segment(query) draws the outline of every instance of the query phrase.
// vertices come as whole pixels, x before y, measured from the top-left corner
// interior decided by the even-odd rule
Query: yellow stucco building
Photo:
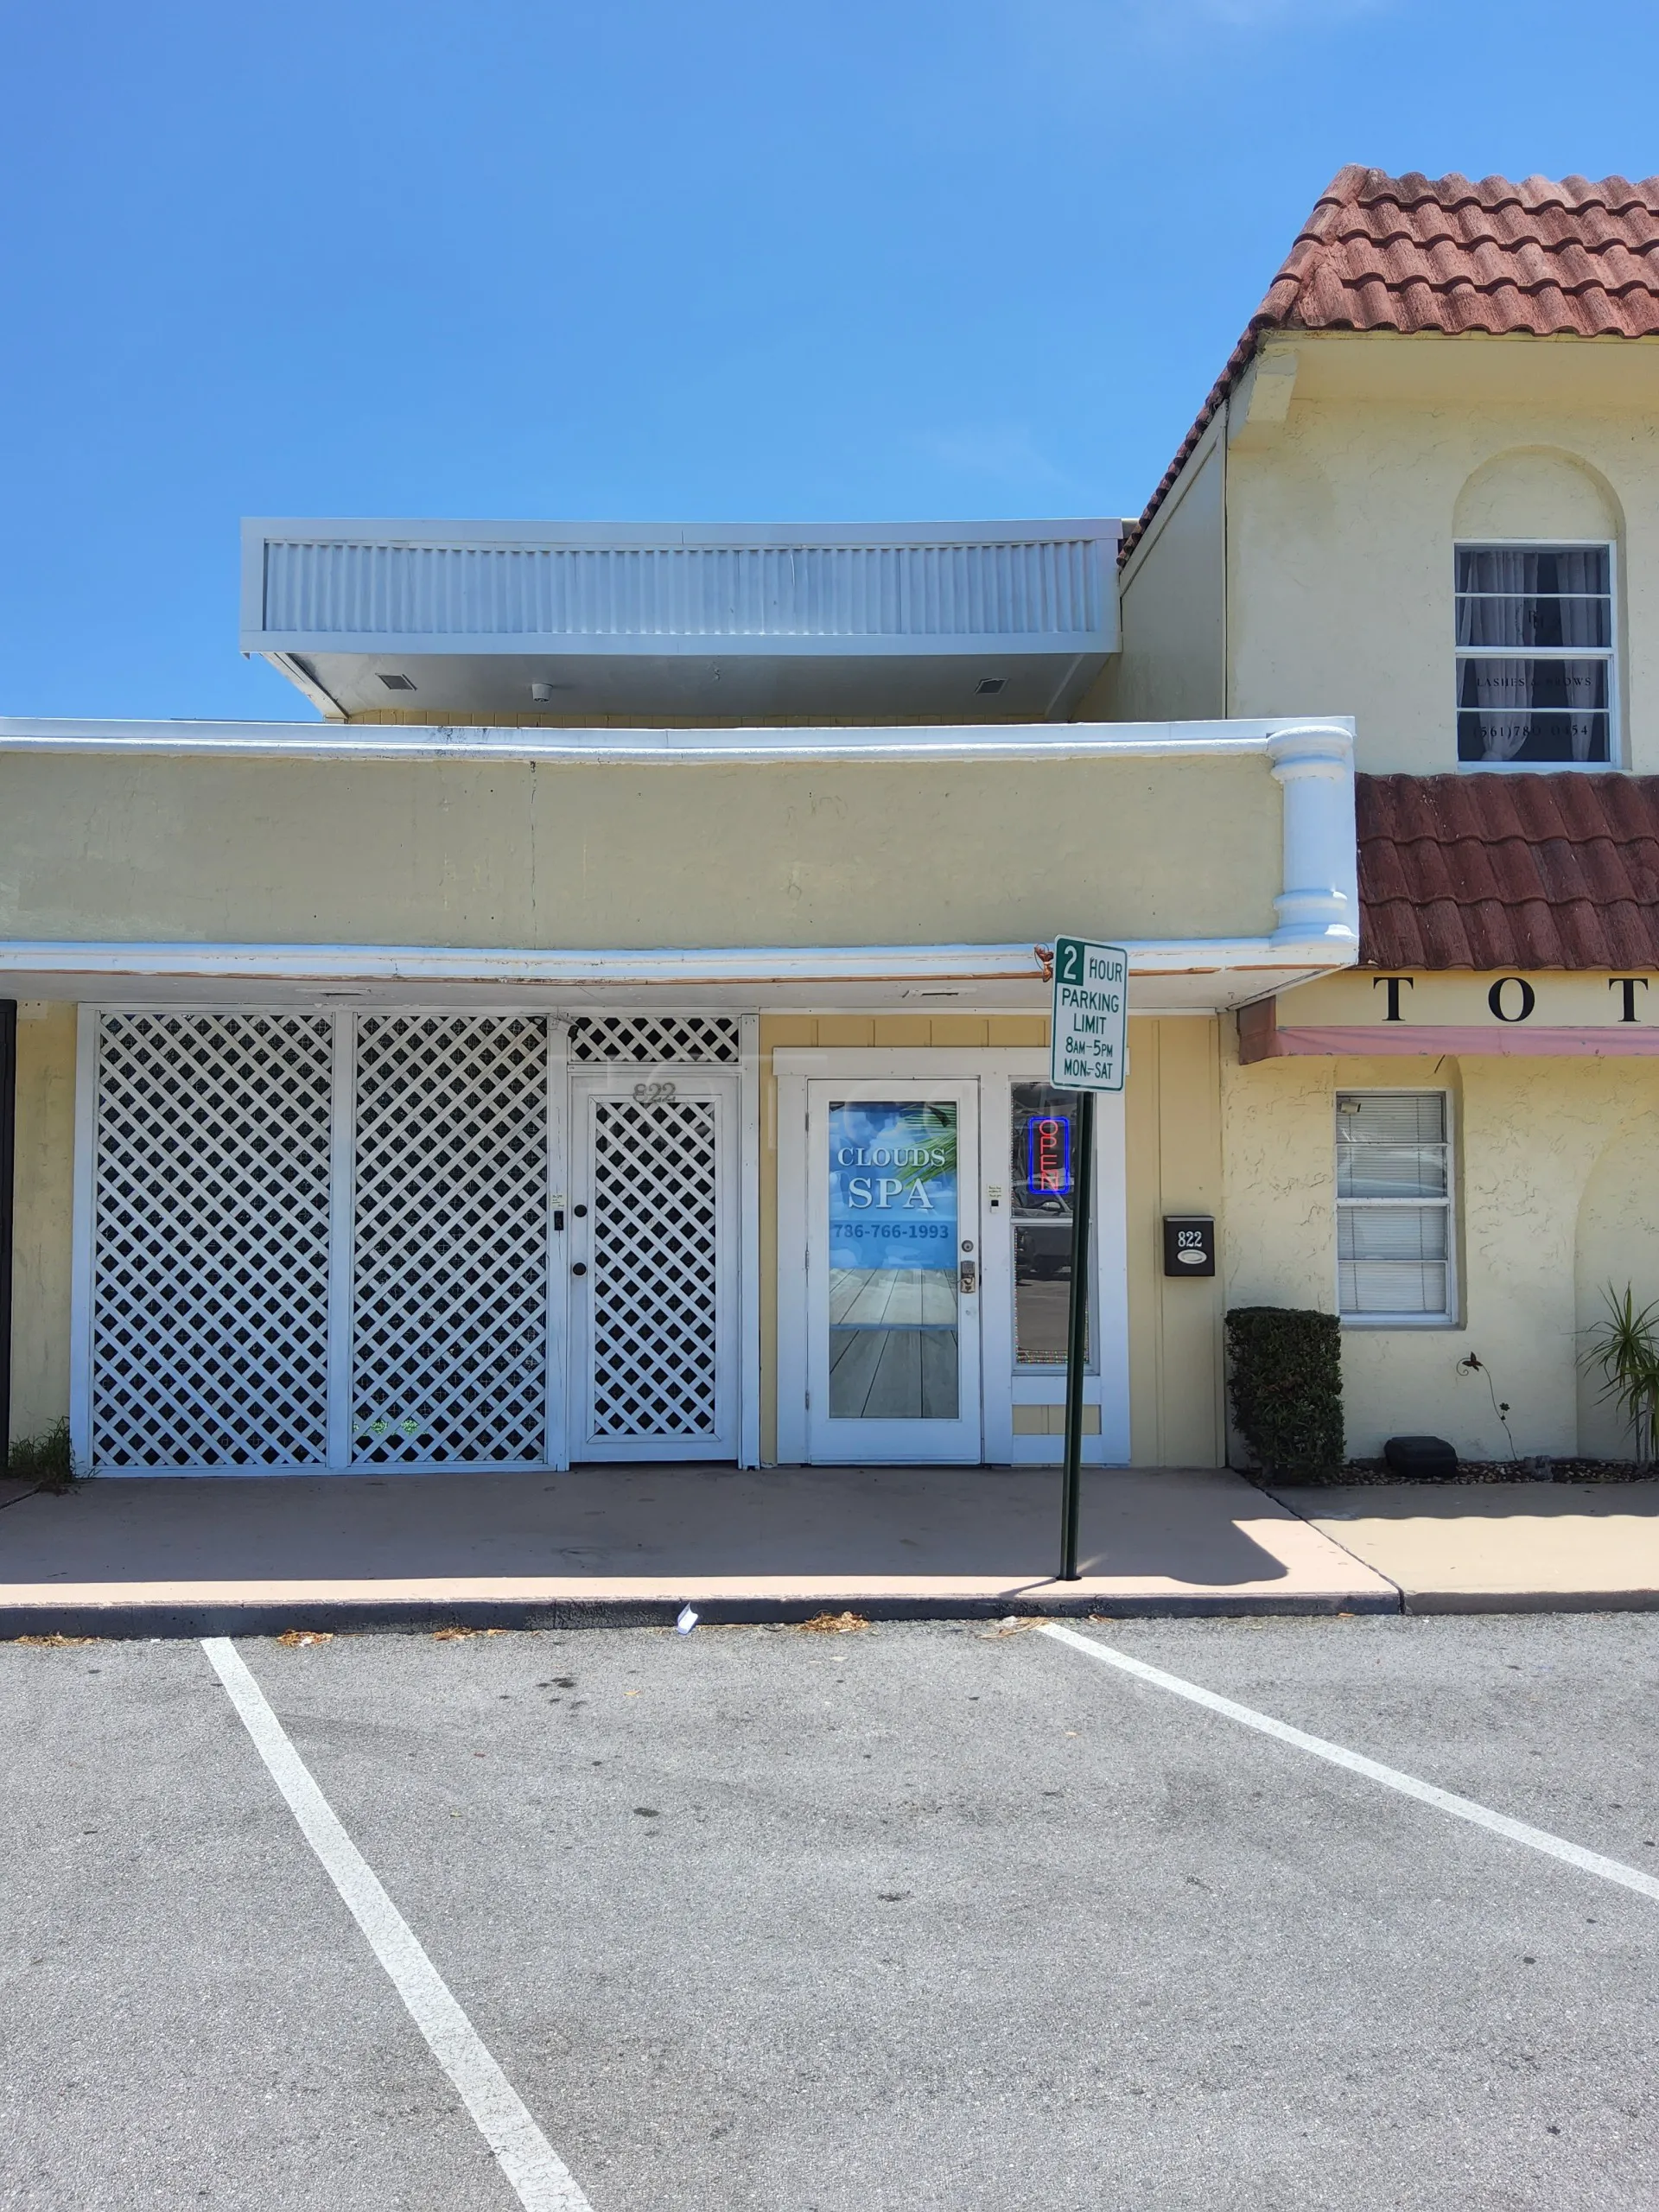
[[[1214,1465],[1229,1456],[1220,1324],[1230,1303],[1295,1303],[1342,1313],[1351,1449],[1429,1429],[1484,1457],[1505,1448],[1487,1392],[1459,1370],[1472,1349],[1500,1379],[1523,1452],[1623,1449],[1576,1357],[1606,1281],[1659,1295],[1656,1116],[1659,709],[1655,709],[1659,210],[1652,188],[1467,185],[1347,171],[1332,185],[1141,521],[782,530],[272,522],[246,527],[242,643],[289,673],[321,718],[276,725],[0,723],[0,939],[14,1106],[10,1433],[70,1415],[78,1455],[102,1472],[537,1465],[609,1459],[1051,1464],[1059,1457],[1073,1103],[1046,1081],[1049,948],[1062,931],[1124,944],[1132,969],[1128,1086],[1099,1121],[1087,1450],[1106,1463]],[[1164,1220],[1214,1219],[1217,1274],[1166,1273]]]

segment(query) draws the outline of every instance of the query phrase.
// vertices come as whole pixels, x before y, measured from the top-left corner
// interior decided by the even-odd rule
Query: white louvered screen
[[[546,1458],[547,1206],[547,1026],[540,1018],[369,1015],[357,1023],[351,1453],[356,1464],[532,1464]]]
[[[151,1469],[320,1465],[326,1460],[332,1022],[326,1017],[226,1014],[112,1013],[99,1021],[92,1270],[90,1454],[93,1466]]]
[[[736,1020],[697,1016],[645,1016],[583,1017],[571,1023],[569,1056],[576,1063],[629,1062],[642,1065],[736,1065],[741,1059],[740,1026]]]
[[[600,1095],[591,1099],[590,1441],[654,1438],[715,1442],[721,1427],[718,1393],[721,1343],[719,1233],[721,1153],[717,1103],[708,1096],[645,1101]]]

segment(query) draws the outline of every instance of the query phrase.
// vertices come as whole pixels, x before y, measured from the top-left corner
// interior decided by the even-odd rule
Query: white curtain
[[[1548,727],[1564,734],[1574,761],[1589,761],[1601,751],[1605,721],[1601,661],[1522,658],[1530,651],[1560,647],[1599,653],[1611,641],[1610,563],[1605,548],[1462,548],[1458,561],[1457,641],[1466,650],[1492,649],[1493,657],[1465,659],[1460,703],[1478,712],[1482,758],[1493,762],[1512,761],[1525,749],[1536,709],[1550,714]]]

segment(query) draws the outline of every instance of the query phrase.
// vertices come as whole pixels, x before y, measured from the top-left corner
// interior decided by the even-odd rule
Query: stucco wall
[[[1508,1448],[1484,1380],[1456,1371],[1471,1350],[1489,1366],[1520,1452],[1568,1455],[1579,1449],[1580,1413],[1587,1414],[1586,1449],[1606,1449],[1612,1440],[1605,1418],[1588,1419],[1576,1357],[1604,1281],[1635,1280],[1638,1298],[1659,1296],[1659,1147],[1650,1141],[1656,1078],[1650,1062],[1580,1058],[1282,1058],[1242,1068],[1230,1037],[1222,1067],[1225,1301],[1335,1307],[1334,1095],[1340,1089],[1443,1089],[1451,1094],[1459,1191],[1460,1311],[1449,1328],[1347,1326],[1343,1337],[1350,1452],[1371,1458],[1392,1433],[1440,1433],[1470,1458],[1502,1458]]]
[[[1058,914],[1100,938],[1254,934],[1271,931],[1281,878],[1281,796],[1264,757],[912,762],[571,764],[515,760],[361,762],[27,753],[0,757],[0,935],[24,938],[474,944],[582,948],[1020,941],[1047,937]],[[1171,853],[1202,854],[1202,867],[1171,867]]]
[[[1269,355],[1295,357],[1294,390],[1281,426],[1244,422],[1245,393],[1236,402],[1227,468],[1229,714],[1347,712],[1357,718],[1357,766],[1370,772],[1437,772],[1455,767],[1452,546],[1457,536],[1611,537],[1618,543],[1624,763],[1647,773],[1659,770],[1659,342],[1406,338],[1381,334],[1304,334],[1268,346]]]
[[[1628,1285],[1638,1308],[1659,1301],[1659,1105],[1629,1122],[1609,1142],[1590,1171],[1579,1206],[1575,1279],[1576,1323],[1581,1348],[1608,1318],[1607,1290],[1621,1297]],[[1599,1455],[1625,1458],[1633,1455],[1636,1440],[1602,1388],[1602,1373],[1586,1366],[1577,1379],[1580,1449]]]
[[[20,1007],[17,1031],[17,1073],[15,1192],[11,1433],[14,1438],[37,1435],[68,1412],[68,1386],[76,1014],[73,1006],[25,1004]]]
[[[1224,449],[1217,431],[1201,444],[1122,571],[1121,588],[1122,649],[1077,709],[1079,720],[1205,719],[1226,712]]]

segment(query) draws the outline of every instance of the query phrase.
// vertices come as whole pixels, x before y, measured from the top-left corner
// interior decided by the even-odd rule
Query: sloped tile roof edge
[[[1361,925],[1360,965],[1377,969],[1659,969],[1659,776],[1544,771],[1415,776],[1358,775],[1356,783]]]
[[[1340,169],[1317,202],[1136,523],[1123,535],[1119,564],[1128,561],[1267,334],[1296,328],[1371,329],[1427,335],[1554,333],[1631,338],[1659,336],[1659,180],[1529,178],[1520,185],[1496,176],[1475,183],[1456,173],[1433,181],[1416,172],[1399,176],[1354,163]],[[1436,228],[1434,245],[1445,251],[1433,283],[1424,283],[1422,269],[1399,270],[1391,257],[1400,244],[1392,225],[1363,241],[1376,252],[1349,288],[1390,299],[1414,294],[1411,311],[1389,314],[1371,297],[1363,315],[1312,308],[1309,296],[1336,251],[1344,219],[1363,203],[1395,206],[1404,213],[1505,215],[1522,236],[1482,241],[1517,262],[1497,276],[1447,224]],[[1523,298],[1560,289],[1535,270],[1520,270],[1518,255],[1528,246],[1543,244],[1546,226],[1551,251],[1583,247],[1594,255],[1625,248],[1622,284],[1599,285],[1600,270],[1574,271],[1581,290],[1599,290],[1609,305],[1598,317],[1470,312],[1467,302],[1505,290]],[[1546,211],[1569,217],[1598,209],[1610,219],[1604,225],[1541,222]],[[1454,295],[1461,304],[1454,315],[1446,303]]]

